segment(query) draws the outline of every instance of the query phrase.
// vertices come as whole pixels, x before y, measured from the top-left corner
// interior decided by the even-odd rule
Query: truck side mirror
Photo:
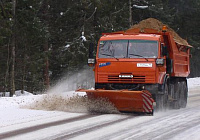
[[[92,43],[90,43],[89,48],[89,52],[88,65],[90,66],[94,66],[95,62],[94,55],[93,56],[94,50],[94,44]]]
[[[164,46],[164,44],[161,44],[161,50],[162,56],[167,56],[167,46]]]
[[[94,49],[94,47],[93,43],[90,43],[89,48],[89,58],[93,58],[94,57],[93,55]]]

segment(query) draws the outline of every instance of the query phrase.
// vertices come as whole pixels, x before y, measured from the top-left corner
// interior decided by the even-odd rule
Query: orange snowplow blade
[[[153,113],[153,103],[154,101],[151,94],[147,90],[137,91],[119,90],[102,90],[104,89],[90,90],[80,89],[76,91],[79,92],[86,92],[89,99],[90,98],[107,98],[110,102],[114,104],[114,105],[119,111],[132,112],[140,112],[149,113]]]

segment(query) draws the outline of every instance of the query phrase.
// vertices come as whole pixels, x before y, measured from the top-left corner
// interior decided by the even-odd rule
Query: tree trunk
[[[132,5],[131,0],[129,0],[129,26],[132,27]]]
[[[10,41],[7,45],[8,49],[7,47],[7,56],[8,54],[6,64],[6,70],[4,82],[4,94],[3,94],[5,97],[5,94],[8,90],[8,83],[9,71],[10,67],[9,69],[10,59]]]
[[[12,0],[12,5],[13,3],[12,7],[13,21],[12,31],[11,46],[12,50],[11,51],[11,64],[12,62],[11,67],[11,85],[10,96],[14,96],[13,95],[15,92],[15,47],[16,43],[15,36],[16,32],[15,34],[16,30],[15,32],[15,19],[16,21],[15,17],[16,5],[16,0]]]
[[[25,87],[25,83],[26,69],[27,60],[26,47],[27,46],[25,43],[25,49],[24,47],[25,51],[24,54],[23,67],[22,80],[21,94],[24,94]]]
[[[47,90],[48,90],[50,86],[49,73],[49,66],[48,51],[48,39],[46,39],[45,42],[44,46],[45,56],[45,65],[44,72],[45,86]]]
[[[49,41],[49,36],[47,35],[45,36],[44,47],[45,58],[44,63],[45,63],[44,70],[44,83],[46,90],[48,90],[50,86],[49,73],[49,60],[48,56],[49,46],[48,39]],[[49,0],[45,0],[43,3],[44,8],[43,11],[43,18],[46,29],[46,34],[48,34],[49,30],[48,28],[49,24],[49,17],[48,13],[49,7]]]

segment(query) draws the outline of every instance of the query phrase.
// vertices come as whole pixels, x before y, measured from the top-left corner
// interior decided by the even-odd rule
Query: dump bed
[[[171,76],[178,77],[187,77],[189,75],[190,71],[189,61],[190,53],[190,47],[192,46],[187,46],[173,39],[172,35],[169,33],[165,33],[164,35],[163,33],[164,42],[167,47],[169,53],[168,54],[167,62],[168,67],[171,67],[172,69],[170,73],[171,73]],[[172,67],[170,66],[172,63]]]

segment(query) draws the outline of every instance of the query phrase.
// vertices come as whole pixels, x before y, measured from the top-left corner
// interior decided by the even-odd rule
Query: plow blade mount
[[[150,92],[146,90],[138,91],[119,90],[102,90],[104,89],[90,90],[80,89],[76,91],[79,92],[86,92],[89,99],[98,98],[107,98],[119,111],[126,112],[141,112],[153,114],[153,103],[154,101]]]

